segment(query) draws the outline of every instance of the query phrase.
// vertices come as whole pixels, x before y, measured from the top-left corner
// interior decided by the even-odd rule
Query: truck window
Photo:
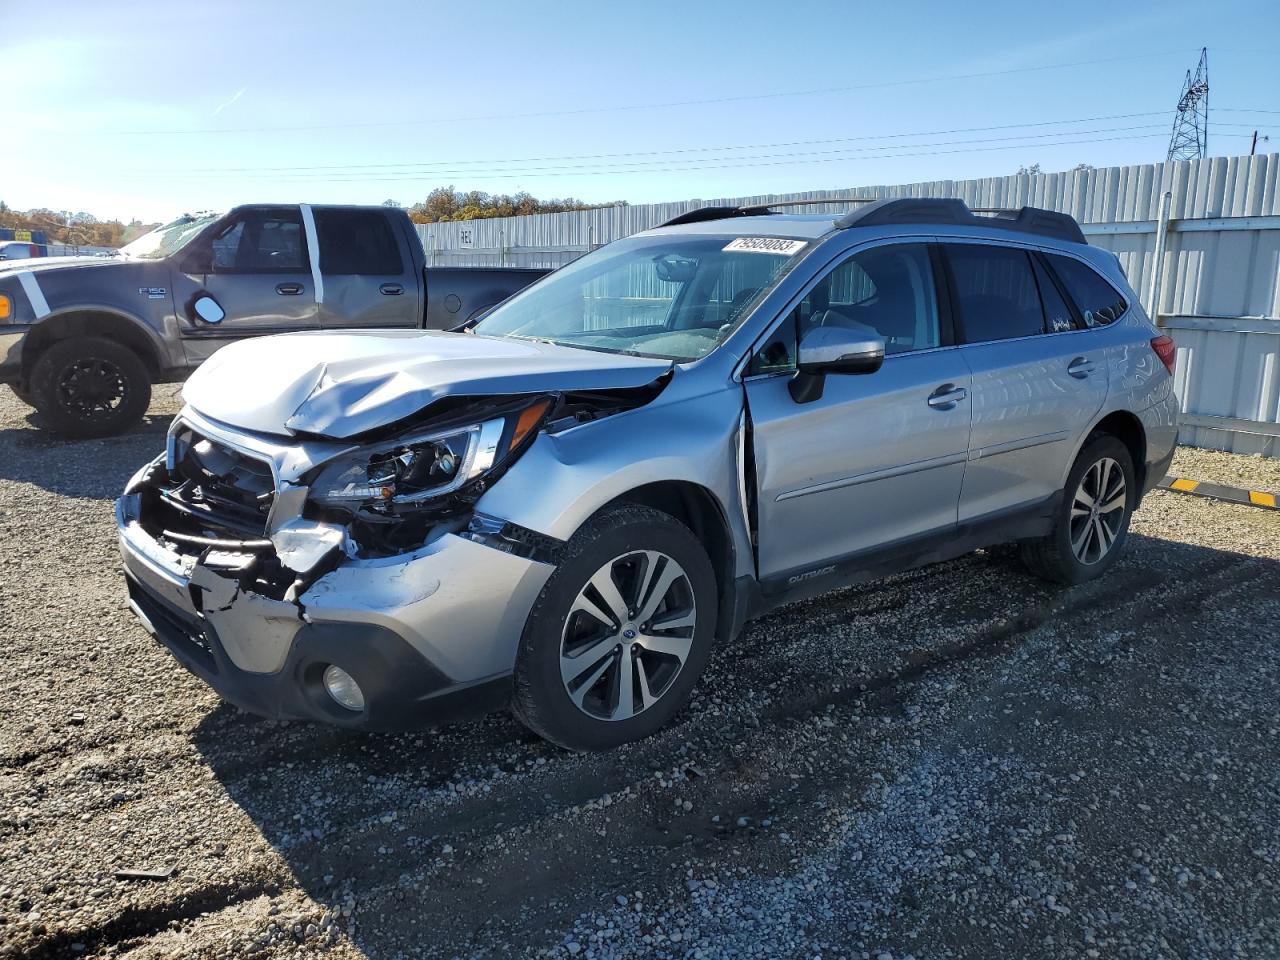
[[[316,209],[314,213],[320,249],[320,270],[325,275],[342,275],[400,276],[404,270],[401,255],[392,230],[385,216],[378,212],[340,209]]]
[[[237,218],[229,224],[212,240],[213,266],[215,271],[221,273],[292,273],[305,270],[307,260],[300,217],[283,211],[278,213],[252,212]]]

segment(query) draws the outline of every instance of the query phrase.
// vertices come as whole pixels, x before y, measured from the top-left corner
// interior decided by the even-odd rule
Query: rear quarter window
[[[1125,297],[1097,272],[1087,265],[1072,258],[1049,254],[1047,258],[1076,307],[1085,327],[1089,328],[1109,325],[1117,320],[1128,309]]]
[[[316,209],[314,213],[320,250],[320,270],[325,275],[357,275],[398,276],[403,273],[403,265],[396,239],[386,218],[379,213],[355,210]]]

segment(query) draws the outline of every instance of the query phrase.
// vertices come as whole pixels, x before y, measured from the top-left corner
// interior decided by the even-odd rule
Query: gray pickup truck
[[[446,329],[463,325],[546,273],[542,269],[426,267],[423,245],[405,211],[390,207],[300,205],[244,205],[222,215],[185,216],[148,234],[109,257],[56,257],[0,263],[0,381],[40,412],[44,425],[63,435],[82,438],[115,434],[139,422],[148,408],[152,383],[180,381],[226,343],[247,337],[311,329],[417,328]]]

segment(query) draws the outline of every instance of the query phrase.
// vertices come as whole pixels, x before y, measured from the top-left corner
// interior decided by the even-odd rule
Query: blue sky
[[[1253,127],[1273,136],[1260,150],[1280,150],[1280,85],[1273,62],[1280,45],[1280,10],[1273,1],[1151,3],[761,2],[610,3],[606,2],[154,3],[1,0],[0,60],[7,90],[0,148],[0,198],[16,208],[39,206],[150,220],[250,201],[415,202],[436,186],[640,202],[1006,174],[1037,161],[1047,170],[1163,160],[1182,76],[1207,44],[1211,76],[1211,154],[1247,154]]]

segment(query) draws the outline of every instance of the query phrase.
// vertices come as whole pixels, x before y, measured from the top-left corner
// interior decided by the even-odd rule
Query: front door
[[[969,442],[969,373],[941,312],[927,243],[888,243],[858,250],[819,280],[759,349],[748,368],[744,384],[753,434],[758,510],[758,565],[761,580],[793,584],[825,574],[829,566],[955,528]],[[820,324],[872,328],[887,340],[884,365],[872,374],[827,375],[821,398],[802,404],[793,399],[787,385],[794,374],[796,343],[806,330]]]
[[[211,272],[186,279],[219,303],[225,315],[219,323],[209,324],[183,310],[184,304],[177,304],[188,362],[193,365],[206,359],[219,347],[232,340],[250,336],[318,328],[317,309],[302,220],[297,206],[248,209],[225,222],[211,239],[212,250],[203,252]]]

